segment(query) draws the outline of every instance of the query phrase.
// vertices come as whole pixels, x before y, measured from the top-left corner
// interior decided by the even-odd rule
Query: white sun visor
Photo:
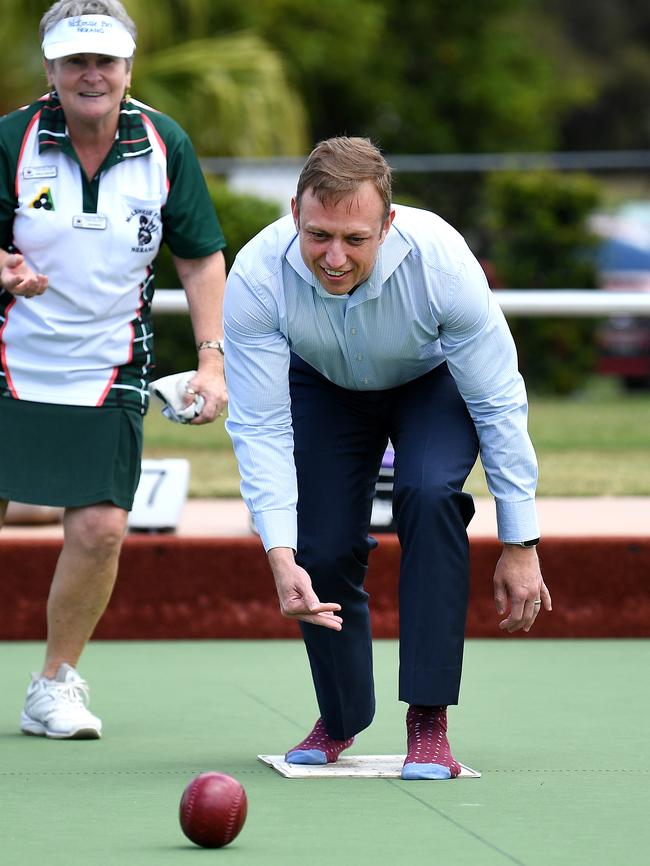
[[[83,15],[63,19],[46,31],[42,45],[43,54],[46,59],[51,60],[71,55],[88,53],[125,58],[132,57],[136,46],[133,38],[124,25],[113,17],[101,15]]]

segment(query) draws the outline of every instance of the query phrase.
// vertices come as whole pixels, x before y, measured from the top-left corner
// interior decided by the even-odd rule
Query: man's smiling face
[[[384,203],[372,181],[364,181],[355,192],[336,200],[320,201],[309,187],[304,193],[299,204],[293,199],[291,203],[292,212],[299,236],[300,250],[304,262],[327,292],[334,295],[345,295],[368,278],[372,272],[380,247],[384,240],[394,217],[394,211],[384,220]]]

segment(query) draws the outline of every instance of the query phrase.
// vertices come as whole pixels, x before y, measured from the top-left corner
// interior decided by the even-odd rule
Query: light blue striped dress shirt
[[[288,377],[290,349],[336,384],[353,390],[375,390],[396,387],[428,372],[445,360],[474,421],[480,441],[480,454],[490,491],[495,498],[499,538],[506,543],[526,540],[539,536],[534,498],[537,478],[537,460],[527,431],[527,401],[524,383],[518,371],[515,346],[502,313],[489,288],[482,269],[459,233],[435,214],[397,205],[396,215],[371,274],[351,295],[330,296],[303,262],[292,216],[284,217],[266,228],[240,251],[228,277],[225,300],[225,360],[229,399],[227,429],[232,439],[242,478],[241,490],[266,549],[278,546],[296,548],[296,508],[297,494]]]

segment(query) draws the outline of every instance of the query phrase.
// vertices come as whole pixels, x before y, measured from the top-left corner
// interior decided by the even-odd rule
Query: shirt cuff
[[[496,506],[498,533],[499,540],[505,543],[515,543],[534,539],[540,536],[539,526],[534,498],[515,502],[500,500],[496,500]]]
[[[297,551],[297,517],[294,509],[278,509],[252,513],[253,521],[262,541],[265,551],[278,547],[286,547]]]

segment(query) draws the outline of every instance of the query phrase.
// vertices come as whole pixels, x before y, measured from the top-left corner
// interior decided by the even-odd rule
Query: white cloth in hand
[[[149,386],[150,393],[158,397],[164,404],[162,411],[163,416],[175,423],[187,424],[201,413],[206,402],[201,394],[196,394],[192,403],[188,406],[184,406],[184,398],[187,394],[188,383],[196,375],[196,371],[187,371],[160,378],[151,382]]]

